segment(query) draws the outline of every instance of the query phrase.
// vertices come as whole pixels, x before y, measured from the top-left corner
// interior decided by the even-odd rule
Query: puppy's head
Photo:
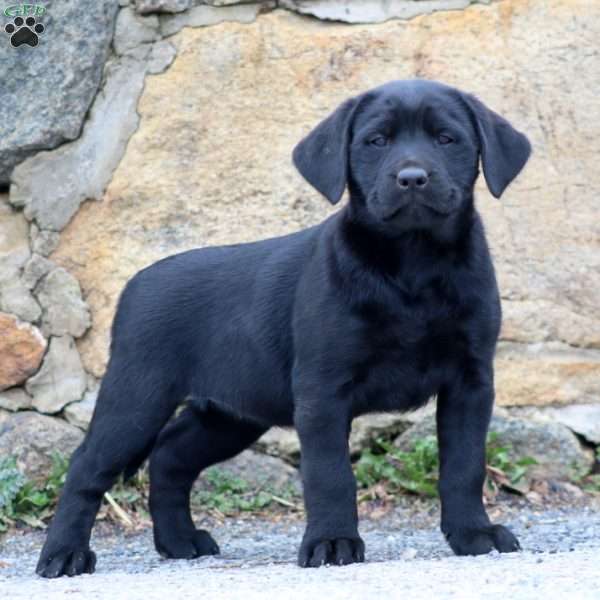
[[[472,196],[480,158],[488,189],[498,198],[527,162],[530,152],[530,145],[526,137],[471,95],[438,83],[421,80],[392,82],[346,101],[296,146],[293,155],[294,164],[305,179],[334,204],[340,200],[345,188],[349,186],[352,204],[366,218],[383,230],[392,233],[439,228],[472,206]]]

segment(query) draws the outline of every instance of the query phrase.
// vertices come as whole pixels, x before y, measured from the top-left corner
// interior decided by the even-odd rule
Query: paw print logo
[[[37,46],[39,41],[39,35],[43,33],[45,29],[44,25],[41,23],[36,23],[35,18],[30,16],[25,19],[19,16],[17,16],[12,23],[8,23],[5,27],[5,32],[11,36],[10,41],[13,47],[17,47],[26,44],[32,47]]]

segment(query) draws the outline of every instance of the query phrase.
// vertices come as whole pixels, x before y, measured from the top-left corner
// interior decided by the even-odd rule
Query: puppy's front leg
[[[301,444],[301,472],[303,481],[305,505],[307,516],[307,528],[299,551],[298,562],[301,567],[318,567],[325,564],[342,565],[364,561],[364,544],[358,533],[358,521],[356,501],[356,483],[351,466],[348,439],[350,420],[348,412],[338,401],[328,398],[313,404],[302,406],[296,410],[295,421]]]
[[[469,371],[469,375],[440,391],[437,408],[437,422],[440,458],[440,478],[439,487],[442,509],[441,528],[453,551],[458,555],[476,555],[488,553],[495,548],[501,552],[512,552],[520,549],[518,540],[506,527],[491,524],[484,507],[482,495],[486,472],[486,438],[494,400],[492,366],[485,368],[474,368]]]

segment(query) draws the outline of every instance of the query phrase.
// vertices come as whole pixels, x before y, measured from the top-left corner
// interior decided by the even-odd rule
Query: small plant
[[[509,445],[499,445],[498,435],[496,431],[488,434],[486,455],[487,463],[487,474],[486,487],[491,493],[496,493],[500,487],[504,487],[510,490],[525,494],[528,490],[528,485],[523,480],[530,466],[537,464],[537,461],[531,457],[523,457],[515,461],[510,457],[512,449]]]
[[[358,484],[362,487],[369,488],[383,481],[388,484],[390,492],[406,491],[432,497],[437,496],[438,467],[438,450],[436,438],[428,435],[425,439],[416,441],[411,451],[405,452],[395,447],[389,442],[380,439],[376,440],[374,449],[364,451],[355,467],[355,471]]]
[[[203,478],[208,482],[210,489],[196,491],[192,496],[192,506],[199,509],[211,511],[227,516],[240,512],[259,512],[275,503],[282,504],[291,508],[296,508],[293,500],[295,493],[292,488],[275,491],[269,488],[261,489],[253,488],[246,480],[232,475],[217,467],[212,467],[203,472]]]
[[[110,490],[104,494],[102,507],[98,518],[115,517],[123,524],[129,526],[147,522],[150,516],[147,509],[148,503],[149,477],[147,468],[143,467],[127,480],[119,479]]]
[[[34,527],[44,527],[43,519],[49,517],[64,483],[68,466],[68,461],[58,453],[53,453],[51,471],[44,483],[39,484],[28,480],[18,469],[15,457],[6,457],[0,460],[0,531],[4,531],[19,521]]]
[[[585,474],[580,472],[576,472],[573,478],[585,491],[595,493],[595,494],[600,493],[600,472],[598,472],[598,468],[600,465],[600,447],[597,447],[595,451],[596,463],[594,468],[591,474]]]
[[[417,440],[410,451],[402,451],[389,442],[381,439],[376,440],[373,448],[364,451],[355,466],[355,472],[358,485],[363,488],[372,488],[383,483],[389,493],[408,492],[429,497],[436,497],[439,474],[438,445],[435,436],[427,436],[421,440]],[[491,433],[488,438],[487,451],[487,478],[486,489],[497,492],[500,486],[524,494],[525,486],[521,485],[529,467],[537,462],[532,457],[525,457],[515,460],[510,457],[512,448],[508,445],[499,446],[497,434]]]

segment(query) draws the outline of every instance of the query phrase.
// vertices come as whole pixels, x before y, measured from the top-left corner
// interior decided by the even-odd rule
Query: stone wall
[[[119,292],[131,274],[161,257],[197,246],[253,240],[296,230],[322,220],[332,209],[294,172],[289,154],[300,137],[347,96],[391,79],[419,76],[441,80],[473,92],[528,134],[534,146],[533,160],[501,201],[494,200],[481,183],[477,195],[497,267],[505,317],[497,358],[497,398],[506,407],[542,406],[551,419],[583,420],[589,426],[600,421],[600,327],[600,171],[596,165],[600,150],[599,56],[600,6],[585,0],[503,0],[483,2],[464,0],[289,0],[254,2],[223,0],[120,0],[47,2],[46,30],[38,48],[1,46],[0,95],[0,209],[0,430],[16,423],[13,410],[31,431],[70,427],[72,442],[89,420],[97,388],[106,365],[110,324]]]

